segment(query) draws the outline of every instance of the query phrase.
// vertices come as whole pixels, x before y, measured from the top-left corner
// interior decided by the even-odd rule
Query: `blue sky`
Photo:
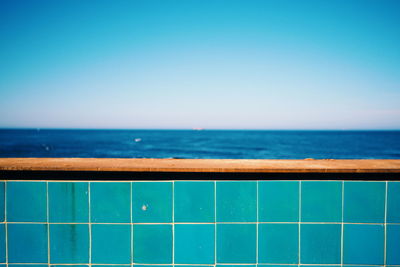
[[[307,1],[269,0],[257,1],[187,0],[175,1],[165,0],[127,1],[75,0],[41,1],[0,0],[0,127],[101,128],[187,128],[198,127],[224,129],[400,129],[400,1],[336,0]]]

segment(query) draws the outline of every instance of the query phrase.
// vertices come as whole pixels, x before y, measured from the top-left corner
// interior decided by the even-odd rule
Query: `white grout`
[[[345,184],[343,180],[342,183],[342,205],[341,222],[341,261],[340,263],[341,267],[343,267],[344,260],[344,196]]]
[[[302,199],[302,182],[300,179],[299,184],[299,210],[298,227],[298,263],[300,266],[301,262],[301,220],[302,215],[301,211]]]
[[[256,227],[256,265],[258,265],[259,257],[259,238],[258,239],[259,235],[259,183],[260,182],[256,181],[256,222],[257,220]]]
[[[176,182],[172,181],[172,265],[176,264],[175,263],[175,217],[174,212],[175,200],[174,195],[175,183]]]
[[[92,231],[91,214],[91,182],[88,182],[88,215],[89,239],[89,267],[92,265]]]
[[[6,260],[5,264],[8,266],[8,232],[7,215],[7,181],[4,181],[4,212],[5,220],[4,218],[5,228],[5,246]]]
[[[49,195],[48,182],[46,182],[46,216],[47,234],[48,247],[47,245],[48,252],[48,264],[46,264],[50,267],[51,260],[50,241],[50,232],[49,215]]]
[[[126,266],[135,265],[156,266],[171,266],[171,264],[155,264],[143,263],[121,264],[99,263],[94,263],[90,265],[97,266],[101,265],[112,266]],[[259,265],[285,266],[298,266],[298,264],[292,264],[272,263],[259,263]],[[88,265],[88,263],[58,263],[56,264],[51,264],[51,266],[58,265],[67,266]],[[10,263],[9,266],[18,265],[46,265],[49,263]],[[174,266],[214,266],[214,264],[174,264]],[[254,263],[218,263],[218,265],[239,265],[237,266],[246,265],[250,265],[254,266]],[[375,266],[382,267],[382,265],[368,264],[346,264],[346,266]],[[321,264],[299,264],[302,266],[321,266]],[[323,264],[323,266],[337,266],[340,264]],[[400,265],[388,265],[386,266],[396,267],[400,266]],[[1,265],[5,263],[0,263]]]
[[[216,181],[214,181],[214,264],[216,267],[217,263],[217,190]]]
[[[131,235],[130,240],[131,240],[130,244],[131,248],[131,263],[132,265],[134,260],[133,242],[133,202],[132,204],[133,198],[132,196],[133,192],[133,182],[130,182],[130,231]]]
[[[382,266],[386,267],[387,263],[387,215],[388,197],[388,181],[386,181],[385,184],[385,194],[384,211],[384,265]]]

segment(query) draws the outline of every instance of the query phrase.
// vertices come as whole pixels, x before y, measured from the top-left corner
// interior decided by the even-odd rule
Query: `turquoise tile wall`
[[[225,267],[231,266],[254,267],[288,267],[298,265],[318,267],[323,266],[329,267],[380,266],[400,267],[400,182],[392,181],[206,181],[0,181],[0,267],[88,266],[119,267],[133,265],[143,267],[151,265],[169,267],[177,266],[184,267],[206,266]]]

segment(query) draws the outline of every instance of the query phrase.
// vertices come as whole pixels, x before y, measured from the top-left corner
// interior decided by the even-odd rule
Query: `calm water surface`
[[[327,158],[344,159],[358,158],[363,159],[381,158],[386,159],[400,159],[400,131],[285,131],[207,130],[200,131],[186,130],[36,130],[13,130],[5,129],[0,131],[0,157],[79,157],[142,158],[192,158],[271,159],[301,159],[308,158],[323,159]]]

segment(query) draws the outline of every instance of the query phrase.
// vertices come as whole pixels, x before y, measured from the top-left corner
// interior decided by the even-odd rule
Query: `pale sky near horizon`
[[[295,1],[283,0],[212,1],[188,0],[105,1],[79,0],[44,1],[0,0],[0,128],[26,127],[41,128],[144,128],[172,129],[199,127],[213,129],[400,129],[400,1],[344,0]]]

